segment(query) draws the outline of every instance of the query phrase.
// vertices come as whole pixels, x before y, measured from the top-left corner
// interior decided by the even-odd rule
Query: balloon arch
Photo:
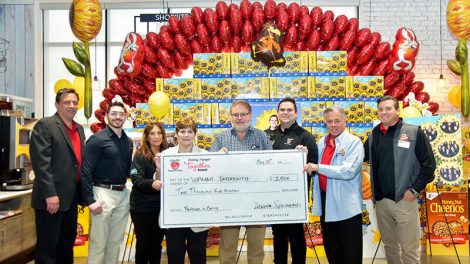
[[[419,44],[413,31],[405,28],[398,29],[394,45],[381,41],[381,34],[366,28],[359,29],[359,21],[355,18],[348,19],[344,14],[336,17],[332,11],[324,11],[319,7],[310,8],[293,2],[288,6],[284,3],[277,4],[272,0],[265,1],[264,7],[261,3],[243,0],[239,6],[233,3],[228,5],[222,1],[217,3],[215,9],[192,7],[191,14],[179,19],[173,16],[169,17],[168,24],[161,27],[159,33],[148,32],[143,40],[137,33],[130,33],[126,38],[123,48],[133,51],[126,54],[122,53],[120,63],[114,70],[117,78],[110,80],[107,87],[102,93],[105,99],[99,103],[99,108],[94,113],[99,122],[93,123],[90,129],[95,132],[105,127],[104,117],[105,111],[116,94],[121,96],[125,104],[132,106],[140,102],[146,102],[155,89],[155,79],[178,76],[193,63],[192,53],[249,52],[251,42],[256,40],[265,22],[275,23],[283,35],[281,43],[285,51],[306,51],[347,50],[348,75],[384,75],[385,94],[393,96],[404,102],[404,106],[408,106],[411,91],[416,100],[423,104],[427,103],[426,107],[429,112],[436,113],[440,106],[434,102],[429,102],[431,96],[424,90],[424,82],[414,80],[416,74],[412,71],[419,48]]]

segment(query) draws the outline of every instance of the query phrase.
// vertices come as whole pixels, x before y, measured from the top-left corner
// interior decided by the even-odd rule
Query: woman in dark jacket
[[[167,142],[164,128],[162,124],[157,122],[148,124],[145,128],[142,137],[140,145],[133,159],[131,169],[131,178],[133,186],[130,196],[130,212],[133,223],[136,236],[136,253],[135,258],[136,264],[149,263],[160,263],[162,246],[161,246],[164,235],[164,231],[159,226],[158,222],[160,210],[160,191],[161,183],[156,172],[155,158],[156,154],[168,148],[168,142]]]

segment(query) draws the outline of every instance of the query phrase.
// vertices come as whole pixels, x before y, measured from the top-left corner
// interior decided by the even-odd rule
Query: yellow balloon
[[[63,88],[71,88],[73,87],[71,82],[65,79],[61,79],[57,81],[54,86],[54,92],[57,94],[58,91]]]
[[[400,115],[403,119],[404,118],[421,117],[422,116],[421,112],[417,108],[409,106],[404,108],[400,111]]]
[[[448,96],[448,100],[453,106],[459,108],[460,110],[461,104],[461,87],[462,86],[458,85],[453,87],[449,90]]]
[[[85,97],[84,99],[85,82],[85,78],[83,77],[75,77],[74,81],[73,82],[73,89],[77,92],[79,96],[79,100],[78,109],[82,109],[84,106]]]
[[[163,92],[159,91],[151,94],[148,100],[148,106],[151,113],[157,118],[161,118],[167,115],[169,111],[170,107],[170,100],[168,96]]]

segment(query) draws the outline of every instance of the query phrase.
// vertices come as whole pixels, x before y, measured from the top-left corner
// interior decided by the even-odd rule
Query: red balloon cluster
[[[130,76],[125,76],[115,71],[117,78],[109,81],[107,88],[103,90],[104,101],[100,103],[100,109],[95,111],[95,116],[101,122],[92,124],[91,129],[95,132],[104,127],[104,112],[115,95],[120,95],[125,103],[134,107],[136,102],[146,102],[149,96],[155,89],[155,78],[169,78],[179,75],[193,63],[192,54],[197,53],[250,51],[250,43],[258,38],[263,24],[268,21],[276,24],[283,34],[282,43],[285,51],[310,51],[347,50],[348,75],[385,75],[385,93],[402,100],[411,92],[416,93],[416,99],[424,103],[430,100],[429,94],[423,91],[425,85],[419,81],[414,81],[414,73],[410,70],[397,72],[391,67],[392,51],[391,44],[381,41],[381,35],[366,28],[359,29],[359,21],[355,18],[348,19],[344,14],[336,17],[332,11],[324,11],[318,6],[309,11],[306,6],[293,3],[287,5],[283,3],[276,4],[274,0],[267,0],[264,4],[242,0],[239,6],[233,3],[228,5],[223,0],[217,3],[215,9],[195,7],[191,8],[191,14],[179,19],[173,16],[169,18],[168,25],[162,26],[159,33],[150,32],[145,36],[144,45],[145,54],[141,64],[136,67],[140,71]],[[429,102],[431,112],[435,113],[439,107],[437,103]]]

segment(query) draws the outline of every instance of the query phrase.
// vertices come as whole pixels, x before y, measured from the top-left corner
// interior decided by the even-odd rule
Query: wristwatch
[[[412,193],[415,198],[417,198],[419,196],[419,192],[418,192],[414,189],[411,187],[407,189]]]

